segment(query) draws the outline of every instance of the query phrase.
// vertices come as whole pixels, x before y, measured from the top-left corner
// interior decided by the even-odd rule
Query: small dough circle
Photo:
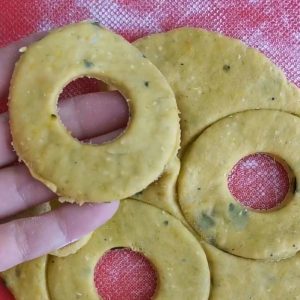
[[[280,259],[292,256],[300,249],[300,221],[299,217],[300,211],[300,192],[297,188],[289,200],[281,209],[263,213],[248,210],[235,200],[228,189],[227,178],[232,166],[241,158],[252,153],[261,152],[273,154],[283,159],[291,168],[298,183],[300,179],[300,164],[298,152],[300,145],[300,118],[296,116],[283,112],[264,110],[256,110],[236,114],[218,121],[203,132],[187,151],[183,158],[182,166],[179,177],[178,190],[179,203],[185,216],[192,227],[207,241],[227,252],[243,257],[255,259]]]
[[[30,46],[22,56],[16,66],[11,83],[9,107],[13,145],[19,156],[29,168],[33,176],[41,181],[58,194],[79,203],[87,202],[100,202],[126,198],[143,189],[160,176],[173,153],[176,146],[179,120],[175,97],[166,80],[153,64],[144,57],[136,48],[119,36],[88,21],[70,25],[52,32],[46,37]],[[125,133],[112,142],[100,145],[83,144],[70,135],[57,116],[57,99],[64,86],[72,80],[83,76],[92,77],[106,81],[120,89],[129,104],[131,116]]]
[[[64,258],[53,257],[48,265],[48,281],[49,293],[52,300],[71,299],[75,292],[84,299],[95,300],[100,299],[94,284],[94,270],[100,257],[110,249],[120,247],[130,248],[141,253],[147,257],[156,269],[158,276],[158,289],[155,295],[155,299],[196,299],[203,300],[208,299],[210,288],[210,276],[205,254],[196,238],[183,226],[181,222],[167,213],[147,204],[128,199],[121,202],[118,212],[108,223],[96,230],[87,245],[74,254]]]

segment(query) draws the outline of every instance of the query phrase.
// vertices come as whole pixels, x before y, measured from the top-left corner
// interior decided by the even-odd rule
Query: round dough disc
[[[173,153],[176,146],[179,124],[178,112],[173,92],[162,75],[136,48],[119,36],[89,21],[70,25],[52,32],[41,40],[31,45],[21,57],[16,66],[11,84],[9,107],[12,134],[14,147],[20,157],[29,168],[33,176],[40,180],[56,193],[77,202],[101,202],[128,197],[143,189],[160,176]],[[125,133],[115,140],[101,145],[82,144],[69,134],[57,115],[57,99],[64,86],[74,79],[85,76],[93,77],[118,87],[127,100],[131,114],[130,120]]]
[[[297,182],[300,182],[300,162],[299,158],[300,138],[300,118],[284,112],[265,110],[256,110],[236,114],[220,120],[204,131],[190,147],[183,158],[178,185],[178,194],[183,213],[192,227],[209,242],[226,251],[239,256],[256,259],[280,259],[292,256],[300,249],[300,193],[299,189],[290,194],[290,199],[283,207],[274,211],[262,212],[251,211],[240,205],[229,192],[227,184],[227,177],[233,165],[248,154],[260,152],[270,153],[284,160],[292,169]]]
[[[274,109],[300,114],[300,98],[300,91],[292,84],[288,83],[282,71],[261,53],[238,40],[223,36],[217,33],[194,28],[180,28],[168,32],[150,35],[135,41],[135,45],[149,59],[155,64],[167,79],[174,92],[181,115],[182,145],[183,150],[191,142],[208,126],[224,117],[237,112],[253,109]]]
[[[73,299],[75,292],[84,299],[95,300],[99,299],[94,283],[94,269],[98,261],[105,252],[115,247],[124,247],[143,253],[151,262],[157,270],[159,284],[155,299],[197,299],[201,300],[208,299],[210,287],[210,277],[209,270],[205,255],[198,241],[178,220],[161,210],[134,200],[123,200],[117,213],[108,223],[96,230],[87,245],[73,255],[63,258],[52,257],[48,265],[48,282],[49,292],[52,300]]]

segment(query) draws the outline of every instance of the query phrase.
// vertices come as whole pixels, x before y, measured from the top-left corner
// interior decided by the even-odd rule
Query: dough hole
[[[270,154],[264,153],[255,153],[244,157],[235,164],[231,170],[227,178],[228,188],[233,197],[242,205],[250,209],[261,211],[270,210],[281,207],[286,201],[288,193],[293,187],[293,181],[290,169],[284,161]]]
[[[152,263],[142,253],[126,248],[113,248],[106,252],[99,260],[95,268],[94,275],[94,282],[99,295],[104,300],[151,300],[156,291],[158,282],[158,275]]]
[[[102,98],[101,100],[94,99],[94,101],[88,100],[88,93],[107,92],[109,88],[108,84],[95,78],[84,77],[75,79],[65,86],[59,97],[59,101],[64,100],[78,96],[86,95],[87,97],[84,99],[78,97],[73,100],[73,112],[71,113],[65,109],[66,103],[62,103],[62,108],[58,110],[58,114],[62,122],[74,139],[79,139],[82,143],[95,144],[102,144],[116,139],[124,133],[129,122],[129,107],[123,96],[122,106],[120,103],[120,91],[114,91],[111,100],[112,104],[109,104],[108,111],[102,112],[102,107],[105,107],[106,100]],[[67,118],[73,120],[66,123],[63,121]],[[98,102],[99,106],[97,107],[96,101],[102,101],[102,104]],[[56,115],[52,115],[51,118],[56,118]],[[115,113],[111,111],[115,109]]]

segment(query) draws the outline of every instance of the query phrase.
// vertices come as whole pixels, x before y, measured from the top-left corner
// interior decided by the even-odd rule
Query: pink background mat
[[[33,32],[40,31],[46,31],[61,25],[86,19],[93,19],[121,34],[131,41],[146,34],[164,31],[183,26],[193,26],[219,32],[229,36],[241,39],[249,45],[262,51],[274,62],[283,69],[289,79],[300,87],[300,0],[222,0],[218,1],[208,0],[199,1],[193,0],[139,0],[135,1],[127,0],[58,0],[54,1],[46,0],[0,0],[0,47]],[[5,99],[1,99],[0,112],[5,110]]]

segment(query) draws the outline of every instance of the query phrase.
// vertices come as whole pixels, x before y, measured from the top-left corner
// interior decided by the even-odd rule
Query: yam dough
[[[179,110],[181,114],[182,147],[184,151],[188,143],[192,142],[205,128],[222,118],[237,112],[253,109],[265,109],[280,110],[300,115],[300,92],[295,86],[287,81],[282,71],[267,58],[257,50],[250,48],[242,42],[216,33],[194,28],[180,28],[164,33],[153,34],[135,41],[134,45],[149,59],[155,64],[167,79],[175,94]]]
[[[134,47],[121,37],[93,23],[83,22],[64,27],[54,31],[41,40],[31,45],[21,57],[16,66],[11,83],[9,109],[14,148],[19,156],[29,168],[33,176],[41,181],[58,194],[79,203],[87,202],[101,202],[128,197],[143,189],[160,176],[173,154],[177,140],[179,125],[178,112],[174,95],[166,80],[156,68]],[[57,115],[57,99],[64,86],[75,79],[84,76],[97,78],[115,86],[122,92],[128,103],[131,116],[125,133],[115,140],[101,145],[83,144],[69,134]]]
[[[300,249],[300,192],[298,188],[290,195],[290,199],[283,207],[274,211],[260,212],[248,210],[237,202],[230,193],[227,186],[227,177],[232,167],[243,157],[251,153],[262,152],[270,153],[283,159],[292,169],[297,182],[300,182],[300,162],[299,158],[300,138],[300,118],[284,112],[265,110],[255,110],[236,114],[217,122],[204,131],[190,147],[183,157],[181,170],[178,181],[178,197],[183,213],[192,227],[207,241],[227,252],[243,257],[257,259],[271,259],[276,260],[292,256]]]
[[[94,269],[101,256],[107,251],[116,247],[123,247],[142,252],[153,264],[158,272],[159,284],[155,299],[197,299],[201,300],[208,299],[210,287],[210,279],[209,270],[205,255],[199,243],[189,231],[178,220],[167,213],[149,205],[133,200],[123,200],[120,205],[118,212],[108,223],[96,230],[87,245],[76,253],[65,258],[52,257],[48,267],[48,282],[49,292],[52,300],[68,299],[69,300],[76,299],[76,293],[80,295],[82,299],[99,300],[94,283]]]

